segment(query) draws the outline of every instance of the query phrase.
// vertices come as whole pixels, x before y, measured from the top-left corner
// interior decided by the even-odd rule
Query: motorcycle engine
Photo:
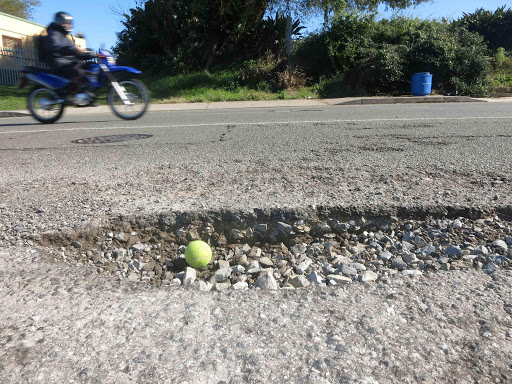
[[[92,101],[91,97],[86,93],[79,93],[74,95],[74,103],[78,106],[84,106],[89,105]]]

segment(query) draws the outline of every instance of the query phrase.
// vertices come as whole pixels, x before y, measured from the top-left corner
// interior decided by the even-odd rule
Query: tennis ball
[[[196,240],[189,243],[185,250],[185,258],[187,263],[193,268],[200,269],[206,266],[211,260],[212,256],[212,252],[210,246],[206,243],[200,240]]]

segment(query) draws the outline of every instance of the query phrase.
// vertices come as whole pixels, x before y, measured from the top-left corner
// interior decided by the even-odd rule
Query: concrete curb
[[[370,105],[428,103],[471,102],[493,102],[496,100],[488,99],[480,99],[462,96],[426,96],[424,97],[406,96],[400,97],[371,97],[349,98],[325,99],[307,99],[285,100],[253,101],[220,102],[210,103],[190,103],[168,104],[150,104],[148,112],[163,111],[200,110],[257,108],[296,107],[309,107],[330,105],[331,106]],[[73,108],[67,107],[64,114],[71,115],[96,114],[110,112],[109,106],[99,106],[97,107]],[[31,115],[26,111],[0,111],[0,117],[25,117]]]
[[[485,100],[462,96],[406,96],[402,97],[383,97],[361,98],[356,100],[344,101],[334,105],[359,105],[382,104],[402,104],[425,103],[444,103],[455,102],[459,103],[466,102],[486,102]]]
[[[18,111],[0,111],[0,117],[23,117],[30,116],[30,113],[26,112]]]

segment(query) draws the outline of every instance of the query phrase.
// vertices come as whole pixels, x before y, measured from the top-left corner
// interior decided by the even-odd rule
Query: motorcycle
[[[115,115],[123,119],[132,120],[140,118],[146,111],[149,104],[149,92],[143,83],[135,78],[142,71],[126,66],[117,66],[114,58],[108,50],[100,49],[95,60],[87,62],[83,65],[87,80],[78,93],[69,96],[70,81],[43,68],[26,66],[21,69],[19,88],[23,88],[30,80],[36,84],[34,88],[28,95],[27,104],[29,111],[35,119],[42,123],[53,123],[60,119],[66,105],[72,105],[80,107],[95,105],[96,97],[93,92],[101,88],[110,86],[108,97],[108,103]]]

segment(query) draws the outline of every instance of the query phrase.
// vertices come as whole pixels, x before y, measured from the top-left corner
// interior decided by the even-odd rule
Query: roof
[[[4,12],[0,12],[0,16],[4,16],[21,21],[37,26],[43,28],[48,28],[46,27],[48,26],[37,23],[31,21],[27,19],[22,18],[5,13]],[[69,34],[72,36],[77,38],[81,38],[80,37],[74,34]]]
[[[41,24],[36,23],[29,20],[25,19],[15,16],[2,12],[0,12],[0,15],[5,16],[18,20],[32,24],[38,26],[45,28],[46,28],[46,26]]]

